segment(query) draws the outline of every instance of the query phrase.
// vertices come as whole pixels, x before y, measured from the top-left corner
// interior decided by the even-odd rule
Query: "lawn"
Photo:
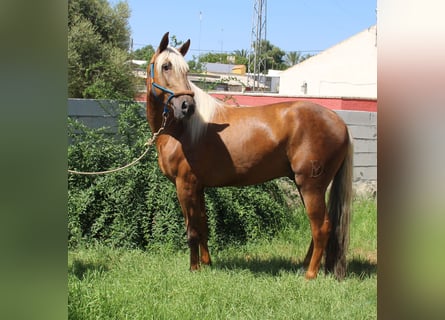
[[[68,256],[69,319],[375,319],[377,315],[377,213],[375,199],[354,200],[351,228],[348,275],[344,281],[339,282],[332,277],[321,272],[316,280],[306,281],[301,270],[301,262],[307,249],[310,237],[309,226],[296,229],[288,228],[272,239],[261,240],[238,247],[230,247],[220,251],[212,251],[213,265],[196,272],[188,272],[188,252],[161,248],[151,251],[133,250],[95,246],[70,250]]]

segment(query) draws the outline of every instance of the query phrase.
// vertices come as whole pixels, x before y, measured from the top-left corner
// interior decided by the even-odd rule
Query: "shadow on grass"
[[[84,279],[85,275],[88,273],[93,272],[101,274],[101,273],[105,272],[109,269],[107,265],[105,263],[99,262],[89,262],[77,259],[75,259],[72,263],[72,265],[70,266],[68,271],[79,279],[81,280]]]
[[[214,268],[225,270],[248,270],[253,273],[256,274],[275,276],[280,275],[280,273],[285,272],[304,275],[303,265],[302,261],[296,261],[290,258],[280,257],[261,258],[257,257],[250,258],[248,257],[221,257],[213,265]],[[355,258],[348,262],[348,266],[347,277],[358,277],[361,279],[377,274],[377,264],[368,260]],[[320,274],[324,274],[324,267],[323,264],[320,268]]]
[[[292,259],[281,257],[273,257],[267,258],[251,257],[247,256],[245,257],[224,257],[218,258],[213,265],[214,268],[225,270],[248,270],[255,274],[265,274],[273,276],[279,275],[281,272],[300,273],[302,269],[302,263],[296,261]]]
[[[377,274],[377,266],[376,262],[373,262],[365,259],[359,258],[353,258],[352,260],[348,262],[347,278],[348,277],[356,277],[363,278],[372,276]]]

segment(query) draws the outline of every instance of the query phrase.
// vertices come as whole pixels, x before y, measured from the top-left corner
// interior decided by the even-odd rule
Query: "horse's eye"
[[[166,63],[162,65],[162,66],[163,71],[167,71],[172,68],[171,67],[170,63]]]

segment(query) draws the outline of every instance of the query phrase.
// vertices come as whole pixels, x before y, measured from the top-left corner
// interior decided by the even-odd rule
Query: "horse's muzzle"
[[[195,102],[192,96],[188,95],[179,95],[181,96],[174,97],[171,102],[172,102],[172,106],[174,113],[175,118],[179,120],[186,119],[187,119],[194,114],[196,106]]]

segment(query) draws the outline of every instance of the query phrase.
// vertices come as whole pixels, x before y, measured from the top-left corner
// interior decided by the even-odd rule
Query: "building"
[[[197,74],[190,74],[189,79],[198,86],[205,89],[211,88],[211,90],[216,91],[241,92],[248,92],[252,90],[253,82],[252,76],[246,73],[246,65],[241,65],[204,62],[203,65],[204,72]],[[269,73],[268,75],[264,75],[260,77],[259,82],[255,86],[265,92],[269,92],[278,93],[279,75]]]
[[[282,72],[280,76],[279,94],[286,96],[335,97],[340,97],[377,99],[377,39],[376,35],[377,31],[376,26],[374,25],[320,53]]]

